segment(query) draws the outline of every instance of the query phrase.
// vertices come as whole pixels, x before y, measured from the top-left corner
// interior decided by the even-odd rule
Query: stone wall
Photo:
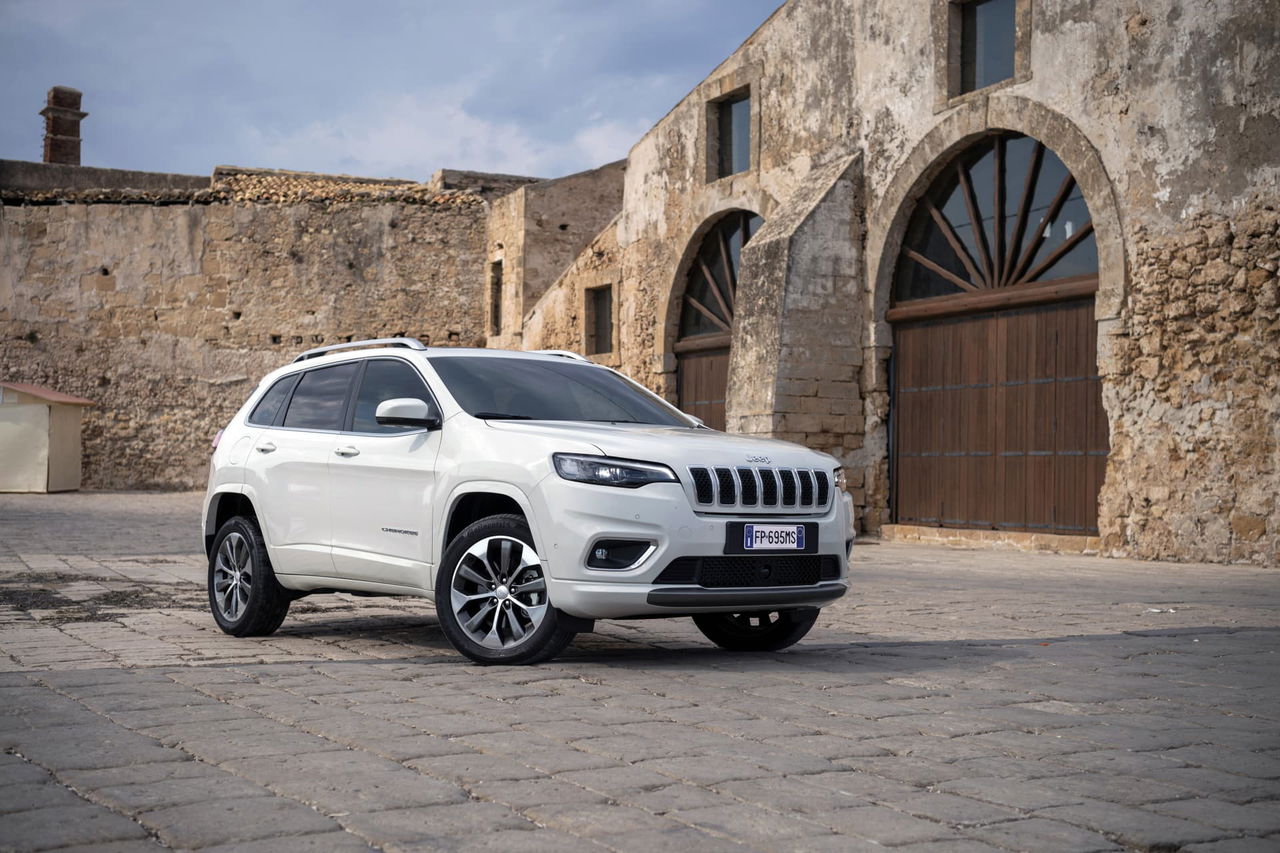
[[[220,189],[222,200],[202,204],[104,203],[21,204],[11,197],[0,213],[0,376],[45,385],[97,401],[86,413],[84,429],[84,485],[93,488],[193,488],[205,483],[210,440],[244,401],[260,377],[309,347],[352,339],[407,334],[434,344],[484,345],[481,280],[486,207],[478,197],[461,193],[425,194],[396,201],[323,199],[324,188],[302,189],[313,201],[262,202],[263,193]],[[268,197],[291,199],[300,194],[278,185]]]
[[[1175,233],[1157,235],[1141,230],[1135,241],[1132,280],[1121,318],[1123,331],[1113,338],[1114,370],[1105,377],[1104,395],[1113,417],[1109,470],[1101,501],[1103,548],[1108,552],[1156,559],[1280,563],[1280,278],[1280,199],[1273,195],[1230,216],[1201,214]]]
[[[526,340],[535,344],[537,348],[566,350],[581,353],[586,352],[585,304],[586,289],[609,284],[615,285],[615,304],[618,296],[616,287],[620,272],[616,229],[613,223],[598,234],[524,319],[523,332]],[[620,354],[616,351],[590,357],[594,360],[615,367],[621,364]],[[615,312],[615,325],[629,327],[635,324],[636,318]],[[652,380],[651,376],[632,376],[639,381]]]

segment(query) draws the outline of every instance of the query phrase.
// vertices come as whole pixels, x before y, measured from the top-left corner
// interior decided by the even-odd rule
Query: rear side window
[[[303,375],[291,400],[283,423],[284,427],[337,431],[341,429],[347,392],[352,378],[358,365],[353,362],[309,371]]]
[[[434,410],[435,405],[425,384],[416,371],[408,364],[400,360],[375,359],[368,362],[361,384],[355,407],[353,431],[367,433],[394,433],[410,431],[418,428],[410,426],[380,425],[376,420],[376,409],[379,404],[387,400],[401,398],[413,398],[423,400]]]
[[[268,426],[274,423],[276,417],[298,378],[296,374],[278,379],[262,397],[247,419],[248,424]]]

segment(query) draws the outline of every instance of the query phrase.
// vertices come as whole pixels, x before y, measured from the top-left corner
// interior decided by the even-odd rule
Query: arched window
[[[1097,249],[1090,215],[1077,183],[1058,157],[1041,142],[1020,134],[1005,133],[990,137],[969,149],[941,173],[919,202],[910,221],[896,275],[894,300],[899,303],[918,299],[977,292],[1097,274]]]
[[[690,263],[681,303],[678,341],[675,346],[678,360],[677,373],[677,390],[680,409],[700,418],[713,429],[724,429],[729,357],[738,276],[742,249],[763,223],[762,217],[749,211],[734,211],[721,218],[704,237]]]

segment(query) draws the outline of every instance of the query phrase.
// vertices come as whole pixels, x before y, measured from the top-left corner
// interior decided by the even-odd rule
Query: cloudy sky
[[[69,85],[84,92],[83,164],[96,166],[206,174],[218,163],[423,179],[442,167],[556,176],[621,158],[632,143],[766,19],[781,0],[276,0],[200,2],[184,0],[0,0],[0,158],[40,160],[43,130],[39,110],[51,85]]]

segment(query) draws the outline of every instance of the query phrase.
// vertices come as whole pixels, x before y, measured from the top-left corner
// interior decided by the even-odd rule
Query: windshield
[[[610,370],[570,360],[543,360],[479,356],[451,356],[430,358],[431,364],[459,405],[470,415],[486,418],[633,423],[688,427],[693,426],[677,410]]]

